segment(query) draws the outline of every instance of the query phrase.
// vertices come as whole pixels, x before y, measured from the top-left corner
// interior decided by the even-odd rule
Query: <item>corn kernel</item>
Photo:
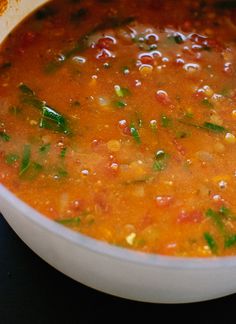
[[[228,175],[219,175],[212,178],[212,180],[216,183],[220,183],[221,181],[225,181],[226,182],[230,180],[230,176]]]
[[[211,97],[214,93],[215,92],[211,89],[213,88],[211,88],[207,85],[203,87],[204,91],[205,94],[209,97]]]
[[[231,133],[227,133],[225,136],[225,141],[230,144],[232,144],[236,143],[236,139],[235,135],[234,135]]]
[[[38,124],[37,121],[33,120],[30,120],[30,125],[34,126]]]
[[[236,118],[236,110],[235,108],[232,112],[232,117]]]
[[[111,140],[107,143],[107,147],[110,151],[114,152],[118,152],[120,150],[121,146],[120,142],[117,140]]]
[[[131,233],[126,237],[126,241],[129,245],[133,245],[134,243],[134,241],[136,237],[136,233],[133,232]]]
[[[150,65],[145,64],[147,65],[142,65],[139,70],[141,71],[139,72],[143,75],[147,75],[151,73],[152,73],[153,69],[154,68]]]

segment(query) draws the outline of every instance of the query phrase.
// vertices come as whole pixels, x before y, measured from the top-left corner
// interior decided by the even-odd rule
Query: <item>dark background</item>
[[[148,323],[195,323],[236,323],[236,295],[229,296],[217,300],[199,303],[180,305],[167,305],[142,303],[125,300],[107,295],[86,287],[68,278],[51,267],[34,254],[16,235],[7,224],[0,214],[0,324],[31,323],[29,324],[48,323],[52,324],[64,323],[68,324],[73,323],[117,323],[118,321],[123,324],[141,322]]]

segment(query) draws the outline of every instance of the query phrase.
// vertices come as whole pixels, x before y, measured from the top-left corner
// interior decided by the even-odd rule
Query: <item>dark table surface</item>
[[[19,323],[48,323],[52,324],[57,323],[102,323],[106,322],[113,323],[119,320],[126,324],[129,322],[134,323],[143,316],[147,317],[144,323],[154,322],[152,323],[169,323],[168,319],[174,316],[176,320],[181,319],[181,323],[236,323],[236,295],[232,295],[221,299],[200,303],[181,305],[167,305],[142,303],[125,300],[111,296],[102,293],[86,287],[74,281],[55,270],[33,253],[16,235],[0,214],[0,324]],[[159,320],[162,315],[165,317],[164,321]]]

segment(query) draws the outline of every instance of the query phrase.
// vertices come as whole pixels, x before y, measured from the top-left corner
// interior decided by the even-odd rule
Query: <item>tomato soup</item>
[[[192,1],[188,0],[176,1],[133,0],[91,0],[87,1],[59,0],[53,1],[40,8],[21,23],[7,38],[0,48],[0,182],[24,201],[51,219],[76,231],[111,244],[145,252],[176,256],[199,257],[236,255],[236,18],[236,3],[231,1]]]

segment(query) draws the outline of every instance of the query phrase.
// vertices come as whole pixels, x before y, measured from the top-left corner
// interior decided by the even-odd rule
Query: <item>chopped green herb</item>
[[[31,156],[31,146],[28,144],[27,144],[24,146],[22,159],[20,169],[20,176],[22,175],[29,169]]]
[[[76,108],[80,108],[81,107],[81,103],[77,100],[76,100],[71,103],[71,107]]]
[[[155,155],[155,158],[158,160],[166,158],[168,156],[170,156],[163,150],[158,150]]]
[[[165,128],[171,127],[173,122],[172,118],[169,117],[165,115],[162,115],[161,118],[161,125]]]
[[[74,47],[69,50],[64,52],[63,55],[65,59],[62,61],[58,62],[56,61],[53,65],[54,61],[48,63],[48,65],[52,63],[53,67],[52,72],[54,72],[59,68],[74,55],[81,52],[85,51],[88,47],[88,41],[89,37],[98,32],[100,32],[107,29],[116,29],[127,25],[134,21],[136,19],[133,17],[128,17],[122,18],[114,16],[114,17],[107,18],[102,22],[80,37],[80,39],[75,43]]]
[[[56,222],[64,225],[79,225],[81,221],[81,218],[79,217],[73,217],[75,218],[71,218],[56,220]]]
[[[124,66],[123,68],[122,66],[122,70],[123,74],[127,75],[128,74],[130,73],[130,70],[128,66]]]
[[[106,61],[103,65],[104,69],[109,69],[111,66],[111,64],[107,62]]]
[[[130,93],[129,89],[120,87],[119,85],[115,85],[114,87],[116,95],[119,97],[124,97],[130,94]]]
[[[42,101],[38,99],[33,96],[23,96],[21,99],[22,103],[28,105],[32,106],[40,110],[44,110],[43,109],[45,103]]]
[[[176,138],[182,139],[188,137],[188,133],[184,131],[177,131],[176,134]]]
[[[42,165],[36,162],[34,162],[33,161],[32,166],[34,170],[40,172],[38,171],[42,171],[43,167]]]
[[[156,44],[151,44],[149,47],[149,51],[152,51],[157,49],[158,47],[158,45]]]
[[[144,123],[140,112],[136,111],[135,112],[135,117],[137,125],[139,128],[143,127],[143,123]]]
[[[52,61],[50,62],[49,62],[44,66],[43,71],[47,74],[51,74],[57,71],[60,66],[61,66],[62,62],[60,61],[61,62],[57,61]]]
[[[220,213],[211,209],[208,209],[205,214],[206,214],[207,217],[211,218],[214,222],[215,224],[221,232],[225,234],[225,226],[223,222],[222,217]]]
[[[67,148],[64,147],[64,149],[63,147],[60,153],[60,157],[62,158],[65,158],[67,152]]]
[[[229,237],[225,239],[225,245],[224,243],[225,248],[229,248],[236,244],[236,235],[233,235],[229,236]]]
[[[184,42],[184,40],[180,34],[176,34],[178,35],[174,35],[168,36],[168,38],[169,40],[175,42],[176,44],[180,44]]]
[[[169,157],[169,154],[167,153],[163,150],[158,150],[155,155],[155,160],[153,164],[153,170],[157,172],[158,172],[162,171],[166,169]]]
[[[35,96],[35,94],[26,84],[22,83],[20,83],[19,88],[19,89],[22,93],[26,95]]]
[[[39,148],[39,152],[41,153],[44,153],[45,154],[49,152],[51,145],[52,144],[48,143],[44,145]]]
[[[138,131],[137,128],[135,128],[134,124],[131,124],[130,130],[131,134],[136,142],[139,144],[141,143],[141,139]]]
[[[115,107],[121,108],[125,108],[127,105],[125,102],[121,101],[115,101],[114,104]]]
[[[225,127],[215,124],[209,122],[205,122],[203,125],[204,128],[217,133],[221,133],[226,132],[226,131]]]
[[[14,115],[16,115],[20,114],[22,110],[21,109],[20,107],[16,106],[10,106],[9,108],[9,112]]]
[[[184,118],[185,117],[189,119],[192,119],[194,116],[195,115],[191,112],[185,112],[184,114]]]
[[[9,142],[11,137],[6,133],[2,131],[0,131],[0,139],[2,139],[2,141],[7,142]]]
[[[206,45],[203,45],[202,48],[203,51],[208,51],[209,53],[212,49],[212,48]]]
[[[142,119],[138,117],[137,121],[138,125],[139,128],[143,127],[143,119]]]
[[[0,70],[3,70],[8,69],[12,67],[12,63],[10,62],[5,62],[7,63],[2,63],[4,64],[0,65]]]
[[[211,131],[215,133],[224,133],[228,130],[225,127],[215,124],[208,122],[206,122],[201,125],[193,123],[191,123],[185,120],[181,119],[180,119],[177,121],[185,125],[193,127],[200,129]]]
[[[211,234],[207,232],[205,232],[203,236],[209,247],[212,252],[212,253],[216,254],[218,249],[218,248],[217,244],[215,240]]]
[[[230,90],[228,88],[224,88],[219,92],[222,96],[227,97],[230,95]]]
[[[39,99],[33,91],[26,85],[22,83],[18,86],[23,95],[22,99],[22,103],[30,105],[42,111],[42,117],[40,120],[39,126],[42,128],[48,129],[60,132],[67,134],[70,134],[70,129],[67,121],[63,115],[62,115],[54,109],[52,107],[48,106],[46,102]]]
[[[67,121],[66,121],[65,117],[50,107],[45,104],[42,114],[43,117],[41,118],[40,125],[41,128],[51,129],[57,131],[67,134],[71,133],[70,132]]]
[[[19,155],[12,153],[7,155],[6,154],[5,160],[7,164],[11,165],[15,163],[15,162],[19,160]]]
[[[57,173],[55,175],[55,179],[60,179],[64,178],[68,176],[68,172],[64,169],[63,168],[59,168],[57,171]]]
[[[224,206],[223,206],[219,209],[219,213],[224,217],[228,219],[235,220],[236,220],[236,215],[228,208]]]
[[[202,100],[201,103],[209,108],[213,108],[215,106],[208,100],[210,99],[206,99],[206,98]]]

